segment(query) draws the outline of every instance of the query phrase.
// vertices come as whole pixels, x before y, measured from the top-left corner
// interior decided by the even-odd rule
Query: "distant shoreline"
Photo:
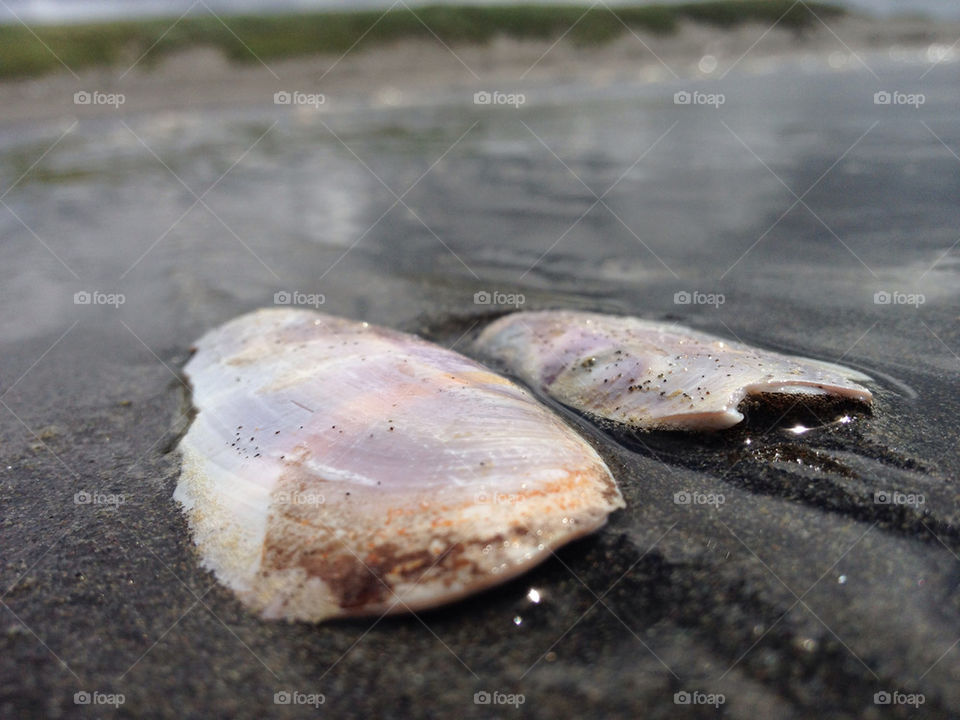
[[[138,59],[150,65],[169,55],[196,47],[217,47],[227,58],[239,62],[268,61],[319,54],[336,54],[410,40],[435,40],[450,46],[487,43],[497,36],[520,40],[556,40],[562,37],[580,46],[603,45],[632,30],[662,35],[674,33],[682,22],[689,21],[727,28],[752,22],[777,25],[799,31],[818,23],[818,17],[828,21],[844,15],[845,10],[820,2],[807,2],[805,7],[791,0],[711,0],[672,5],[650,5],[609,8],[571,5],[431,6],[399,9],[271,15],[198,16],[29,27],[20,24],[0,26],[0,79],[34,77],[69,68],[73,72],[95,67],[128,65]]]
[[[310,113],[355,107],[415,104],[446,95],[469,97],[475,92],[529,93],[570,81],[598,86],[678,80],[709,81],[731,72],[760,71],[772,61],[803,56],[842,68],[863,66],[858,54],[892,50],[929,53],[946,52],[960,34],[960,24],[920,19],[875,19],[817,5],[763,0],[723,0],[705,4],[617,9],[617,15],[592,16],[580,7],[564,27],[554,18],[545,24],[536,18],[542,7],[434,8],[430,12],[447,12],[445,20],[420,11],[404,20],[379,13],[340,13],[338,31],[336,43],[324,45],[305,15],[300,30],[277,34],[278,25],[292,22],[292,16],[262,17],[259,35],[232,21],[229,32],[215,17],[207,18],[222,29],[177,25],[159,42],[145,50],[113,38],[113,55],[94,55],[104,62],[74,65],[27,34],[17,51],[0,27],[0,65],[27,46],[48,57],[60,71],[0,75],[0,122],[4,124],[108,114],[274,103],[276,93],[291,93],[291,111]],[[111,36],[79,33],[64,40],[94,47]],[[231,49],[222,45],[224,34],[243,43]]]

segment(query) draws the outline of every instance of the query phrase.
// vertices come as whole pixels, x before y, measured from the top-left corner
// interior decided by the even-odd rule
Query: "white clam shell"
[[[244,315],[204,335],[184,370],[192,385],[196,417],[179,446],[184,465],[174,497],[182,504],[205,566],[264,617],[316,621],[338,616],[370,615],[426,608],[447,602],[511,578],[546,558],[554,548],[600,527],[610,512],[625,505],[609,471],[591,446],[523,389],[469,359],[414,336],[304,310],[272,309]]]
[[[747,395],[784,394],[834,395],[868,403],[873,399],[870,391],[853,381],[869,381],[869,376],[840,365],[758,349],[668,323],[574,311],[515,312],[492,323],[477,337],[477,351],[504,364],[513,374],[566,405],[589,414],[640,429],[716,430],[731,427],[744,419],[738,407]]]

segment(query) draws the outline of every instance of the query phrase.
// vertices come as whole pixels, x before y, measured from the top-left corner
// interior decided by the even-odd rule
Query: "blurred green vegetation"
[[[360,49],[406,39],[442,40],[449,45],[486,42],[498,34],[520,39],[552,40],[564,34],[572,42],[583,45],[606,43],[630,29],[666,34],[674,31],[682,19],[724,27],[750,22],[769,25],[778,20],[780,26],[799,30],[817,23],[816,15],[826,20],[844,13],[840,8],[816,2],[801,4],[788,0],[713,0],[697,3],[589,9],[570,5],[460,6],[426,6],[411,10],[330,12],[291,15],[227,16],[223,21],[211,15],[183,18],[171,29],[171,18],[56,26],[0,25],[0,77],[28,77],[56,71],[64,64],[74,71],[98,65],[132,65],[140,56],[147,65],[176,50],[198,46],[218,47],[227,57],[240,62],[274,59],[320,53],[344,53],[355,44]]]

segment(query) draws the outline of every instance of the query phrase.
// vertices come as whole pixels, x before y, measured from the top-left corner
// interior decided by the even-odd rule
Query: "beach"
[[[408,41],[346,53],[235,63],[210,48],[190,48],[157,60],[0,82],[0,301],[0,507],[0,616],[0,715],[15,717],[610,717],[953,718],[960,704],[958,413],[960,179],[956,24],[847,16],[797,31],[748,23],[724,30],[686,22],[673,34],[628,32],[599,45],[498,37],[485,44]],[[627,503],[605,526],[514,581],[433,612],[317,625],[262,621],[203,569],[173,492],[180,471],[176,443],[192,415],[181,370],[197,337],[232,317],[296,297],[313,309],[410,331],[463,352],[490,317],[516,309],[577,308],[673,322],[758,346],[849,365],[873,377],[871,412],[759,418],[723,435],[624,434],[541,398],[594,446],[611,468]],[[512,307],[478,303],[477,295],[515,298]],[[714,497],[712,505],[677,502],[684,493]]]

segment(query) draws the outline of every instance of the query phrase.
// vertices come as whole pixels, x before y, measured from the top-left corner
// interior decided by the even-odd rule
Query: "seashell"
[[[592,416],[643,429],[719,430],[738,424],[745,416],[737,409],[746,397],[785,394],[835,396],[870,404],[871,392],[855,382],[870,381],[868,376],[840,365],[758,349],[671,324],[584,312],[548,311],[514,313],[497,320],[483,330],[475,344],[479,353],[503,363],[512,374],[564,404]]]
[[[270,309],[245,315],[203,335],[184,370],[192,385],[196,417],[178,446],[184,462],[174,498],[182,504],[204,565],[264,618],[316,621],[332,618],[418,610],[449,602],[512,578],[546,558],[555,548],[602,526],[610,512],[625,505],[610,473],[595,449],[524,389],[462,355],[404,333],[300,309]]]

